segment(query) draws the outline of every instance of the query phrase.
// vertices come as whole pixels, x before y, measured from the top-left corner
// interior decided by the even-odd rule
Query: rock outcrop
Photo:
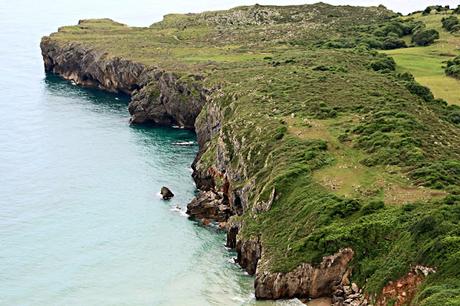
[[[137,123],[153,122],[160,125],[170,126],[175,125],[189,129],[194,129],[195,121],[201,110],[206,100],[209,93],[201,84],[202,78],[198,76],[190,76],[187,81],[182,80],[179,76],[169,72],[159,71],[150,71],[149,76],[149,83],[141,88],[133,94],[131,102],[129,106],[129,111],[132,117],[130,122]]]
[[[355,283],[351,283],[351,284],[347,281],[342,280],[341,284],[335,287],[333,287],[334,289],[332,300],[333,306],[366,306],[370,304],[368,300],[363,293],[362,289],[359,288]]]
[[[174,198],[174,195],[170,189],[166,187],[163,186],[161,189],[160,193],[164,201],[165,200],[170,200],[173,196]]]
[[[392,302],[396,306],[409,305],[413,299],[417,292],[420,286],[424,280],[428,275],[437,272],[432,268],[418,265],[410,269],[412,270],[399,279],[395,281],[390,281],[383,289],[375,304],[377,306],[385,306]]]
[[[194,129],[195,121],[203,106],[210,92],[201,85],[203,78],[199,76],[187,76],[183,78],[175,74],[120,58],[111,56],[106,52],[87,47],[78,43],[61,43],[49,37],[44,37],[41,42],[41,48],[46,72],[53,73],[82,86],[96,88],[112,92],[131,95],[132,99],[129,108],[132,123],[151,123],[170,126],[175,125],[189,129]]]
[[[229,141],[235,154],[239,154],[243,145],[242,140],[235,137],[224,141],[221,134],[223,111],[219,105],[212,100],[213,94],[219,95],[219,88],[206,89],[202,77],[194,75],[181,76],[176,74],[111,56],[107,53],[76,43],[61,43],[49,37],[43,37],[41,47],[46,71],[58,75],[79,85],[97,88],[113,92],[131,94],[131,101],[128,108],[131,115],[131,122],[136,124],[150,122],[160,125],[176,125],[196,131],[200,150],[193,164],[193,177],[200,192],[188,206],[187,212],[192,218],[201,220],[206,224],[211,220],[227,225],[227,246],[237,250],[237,263],[250,274],[256,276],[255,285],[256,297],[260,299],[276,299],[298,297],[310,297],[331,296],[333,288],[347,270],[347,265],[353,256],[353,251],[345,249],[334,255],[326,257],[318,267],[305,263],[293,271],[286,273],[271,273],[263,266],[263,242],[261,237],[242,237],[239,233],[244,224],[240,221],[234,221],[232,216],[240,216],[248,209],[250,195],[255,186],[255,182],[247,177],[247,170],[244,163],[229,167],[232,159],[228,149]],[[277,193],[273,188],[267,201],[259,201],[252,211],[256,213],[269,211]],[[211,167],[204,162],[202,157],[210,145],[211,139],[218,139],[214,144],[216,157]],[[166,192],[161,194],[165,200],[172,196]],[[245,181],[236,188],[233,183]],[[239,156],[239,160],[244,160],[243,156]]]
[[[237,240],[236,246],[237,256],[237,262],[242,268],[246,270],[248,274],[253,275],[257,272],[257,266],[260,259],[262,255],[262,246],[258,237],[257,238],[243,239]]]
[[[116,57],[111,57],[105,52],[85,47],[77,43],[60,43],[48,37],[44,37],[41,42],[41,48],[46,72],[50,72],[59,75],[65,79],[73,81],[78,85],[97,88],[109,91],[130,94],[141,87],[142,76],[146,73],[146,66]]]
[[[187,213],[191,218],[201,220],[212,220],[218,222],[226,222],[232,214],[231,210],[222,196],[217,193],[213,191],[201,191],[187,206]]]
[[[348,269],[348,264],[352,259],[354,254],[352,250],[348,248],[340,251],[333,255],[324,257],[322,261],[317,267],[306,263],[299,266],[291,272],[283,273],[272,273],[264,271],[263,266],[258,269],[256,273],[255,288],[255,294],[258,299],[302,298],[315,298],[327,296],[331,296],[333,292],[333,287],[341,284],[342,277]]]

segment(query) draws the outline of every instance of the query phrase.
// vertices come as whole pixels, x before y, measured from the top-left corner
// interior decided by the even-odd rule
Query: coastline
[[[110,54],[109,50],[74,41],[80,30],[84,35],[92,31],[118,31],[127,37],[128,29],[109,20],[80,21],[77,28],[66,29],[43,39],[41,45],[46,71],[57,74],[80,85],[132,95],[129,109],[132,124],[151,123],[168,126],[175,125],[196,131],[199,151],[192,165],[194,180],[199,193],[188,206],[189,215],[205,224],[214,221],[227,230],[227,246],[237,251],[237,262],[249,275],[255,275],[255,294],[257,299],[310,298],[331,297],[335,304],[367,305],[371,301],[380,306],[396,298],[401,305],[412,300],[425,278],[441,265],[417,256],[419,249],[424,247],[419,238],[426,233],[417,229],[452,202],[447,191],[441,191],[423,180],[429,166],[425,160],[441,161],[438,167],[446,167],[456,160],[458,151],[443,139],[446,134],[457,135],[458,131],[451,119],[448,106],[434,99],[430,92],[408,76],[396,74],[389,58],[372,51],[331,49],[312,50],[294,46],[282,52],[269,44],[267,48],[275,55],[248,59],[240,54],[235,63],[212,61],[190,64],[188,56],[180,65],[191,65],[194,69],[175,69],[174,65],[161,69],[150,58],[143,63]],[[272,14],[278,19],[277,12],[255,6],[249,9],[251,19],[237,15],[242,25],[259,26],[266,22],[258,14]],[[179,33],[186,35],[182,17],[167,16],[163,22],[144,30],[153,33],[162,29],[167,33],[170,21]],[[204,13],[205,22],[227,23],[226,12]],[[334,181],[336,174],[344,173],[354,189],[344,194],[343,183]],[[390,18],[385,8],[364,9],[364,15],[379,12],[376,18]],[[388,258],[385,254],[400,253],[401,245],[406,251],[401,258]],[[373,178],[366,191],[361,186],[369,176]],[[393,281],[405,289],[404,293],[392,288]],[[423,126],[431,126],[431,138],[427,137]],[[201,25],[200,15],[187,17]],[[330,6],[319,4],[313,8],[332,10]],[[221,38],[221,30],[216,26],[216,36]],[[191,32],[201,40],[201,32]],[[268,33],[273,24],[268,18]],[[424,203],[424,208],[410,203]],[[77,33],[66,38],[68,31]],[[224,14],[223,22],[218,14]]]
[[[188,97],[190,90],[174,78],[173,74],[146,67],[142,64],[117,58],[109,59],[104,53],[75,44],[71,44],[63,48],[44,37],[41,44],[42,53],[46,72],[55,74],[80,86],[99,89],[115,93],[124,93],[131,97],[129,108],[132,124],[141,124],[148,121],[158,125],[168,126],[179,125],[184,128],[191,129],[197,133],[199,151],[192,165],[193,172],[192,176],[199,192],[188,206],[188,214],[194,219],[207,225],[211,221],[219,222],[221,228],[227,232],[227,247],[237,251],[236,262],[250,275],[256,275],[258,261],[262,255],[262,247],[258,239],[237,239],[242,223],[231,218],[240,215],[248,204],[240,201],[248,197],[242,193],[232,193],[227,176],[214,168],[204,172],[199,170],[197,166],[203,153],[213,135],[213,127],[219,125],[219,109],[210,116],[209,109],[207,121],[195,122],[212,90],[204,89],[202,85],[195,83],[191,86],[202,89],[200,95],[201,101],[197,102],[194,110],[177,107],[184,94]],[[346,272],[348,263],[353,257],[353,250],[347,249],[324,259],[318,269],[306,263],[290,273],[262,273],[255,276],[255,291],[257,299],[310,298],[320,298],[324,296],[332,296],[331,284],[339,283]],[[160,89],[158,100],[152,100],[149,94],[153,86]],[[214,183],[216,179],[225,179],[225,187],[219,190]],[[310,280],[298,283],[295,279]],[[162,105],[156,105],[156,101],[161,101]],[[195,77],[199,82],[201,77]]]

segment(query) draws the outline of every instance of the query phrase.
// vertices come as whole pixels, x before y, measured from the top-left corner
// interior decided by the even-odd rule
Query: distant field
[[[414,17],[426,23],[428,28],[434,28],[440,32],[440,38],[434,45],[427,47],[417,47],[387,51],[384,52],[394,57],[400,71],[410,71],[420,83],[429,87],[437,98],[441,98],[452,104],[460,105],[460,81],[446,76],[444,70],[445,62],[460,54],[460,34],[454,35],[442,29],[441,20],[447,14],[439,14],[427,16],[422,16],[419,14]]]

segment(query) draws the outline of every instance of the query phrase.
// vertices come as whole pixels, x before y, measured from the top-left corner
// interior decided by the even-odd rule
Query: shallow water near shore
[[[170,128],[129,126],[128,98],[93,90],[80,88],[55,76],[44,74],[39,47],[40,37],[57,30],[59,26],[73,24],[84,18],[107,17],[133,25],[147,25],[160,19],[163,13],[174,12],[172,4],[140,0],[133,4],[128,1],[42,1],[0,1],[0,287],[0,305],[275,305],[299,305],[299,301],[279,302],[255,302],[253,295],[253,278],[246,275],[233,261],[235,254],[224,248],[225,234],[215,229],[202,227],[188,220],[184,212],[186,206],[196,191],[192,181],[190,165],[198,149],[194,132]],[[162,201],[157,193],[163,185],[168,186],[176,195],[170,202]],[[155,6],[165,6],[167,11],[157,11]],[[177,1],[177,11],[184,11]],[[197,4],[191,2],[183,5],[190,7]]]
[[[198,149],[194,133],[180,129],[145,127],[129,127],[128,98],[93,90],[82,89],[54,76],[45,76],[39,48],[39,37],[57,29],[59,25],[74,23],[85,16],[84,8],[73,16],[52,9],[53,1],[30,2],[8,3],[1,1],[0,6],[0,82],[1,86],[0,121],[0,305],[230,305],[253,304],[252,278],[244,274],[232,261],[233,254],[224,247],[225,237],[223,233],[199,226],[186,218],[184,208],[195,192],[190,166]],[[163,185],[170,187],[176,195],[170,202],[163,202],[157,193]]]

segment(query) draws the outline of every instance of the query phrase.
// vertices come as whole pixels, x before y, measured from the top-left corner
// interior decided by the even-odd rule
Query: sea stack
[[[163,199],[164,200],[170,200],[173,196],[174,198],[174,195],[170,189],[164,186],[162,187],[160,192]]]

